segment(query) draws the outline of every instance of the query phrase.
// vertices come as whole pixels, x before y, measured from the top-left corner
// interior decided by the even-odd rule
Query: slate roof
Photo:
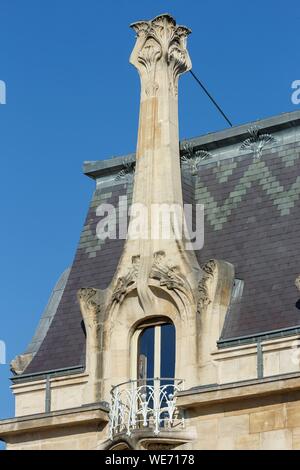
[[[25,352],[25,354],[36,354],[40,347],[56,314],[59,305],[70,273],[70,268],[67,268],[62,274],[54,287],[51,294],[47,305],[42,315],[35,333],[32,339]]]
[[[252,151],[241,151],[241,144],[247,136],[250,124],[192,139],[194,150],[203,149],[210,153],[208,158],[199,162],[197,173],[192,175],[191,165],[182,165],[183,194],[185,202],[203,203],[205,207],[205,246],[197,255],[201,265],[211,258],[227,260],[235,265],[236,278],[245,281],[241,301],[228,311],[221,337],[223,340],[300,326],[299,294],[293,284],[300,271],[300,112],[293,112],[256,122],[263,129],[276,137],[276,142],[266,145],[260,158],[255,159]],[[98,205],[104,202],[117,205],[119,196],[126,195],[131,199],[132,191],[132,178],[126,174],[121,178],[116,178],[122,167],[124,161],[134,161],[134,154],[105,161],[85,163],[84,173],[98,181],[91,203],[68,279],[57,310],[39,349],[24,374],[35,374],[39,372],[85,366],[85,335],[81,316],[76,297],[77,290],[82,287],[104,288],[109,285],[117,265],[123,246],[124,240],[108,240],[101,242],[96,236],[96,226],[99,220],[95,212]]]

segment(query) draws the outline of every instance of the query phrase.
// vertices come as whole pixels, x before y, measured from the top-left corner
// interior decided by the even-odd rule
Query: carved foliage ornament
[[[82,312],[84,319],[86,325],[93,327],[99,330],[100,326],[99,320],[102,308],[102,303],[99,297],[100,290],[93,288],[80,288],[77,294],[78,299],[82,306]]]
[[[179,267],[170,264],[166,262],[166,255],[164,251],[159,251],[154,254],[154,260],[152,268],[150,275],[150,278],[159,280],[161,286],[165,286],[169,289],[183,289],[186,283],[184,276],[181,273]]]
[[[202,266],[203,274],[203,276],[198,286],[198,307],[197,309],[198,313],[202,313],[201,312],[205,307],[211,303],[211,300],[209,296],[209,290],[208,285],[214,274],[217,264],[215,260],[209,260],[207,263]]]
[[[83,302],[84,302],[88,309],[91,310],[97,310],[99,307],[98,301],[97,303],[96,298],[98,291],[98,290],[94,288],[80,288],[78,292],[78,299]]]
[[[159,281],[160,286],[165,287],[170,290],[179,290],[189,296],[190,291],[190,287],[185,277],[181,272],[178,266],[176,266],[168,262],[166,258],[166,253],[163,251],[159,251],[154,253],[152,269],[149,275],[150,279],[155,279]],[[136,281],[139,273],[140,263],[140,256],[134,256],[132,259],[132,265],[125,276],[119,277],[112,296],[112,302],[121,303],[127,294],[129,289]]]
[[[112,298],[112,302],[121,303],[126,295],[129,287],[135,283],[137,278],[139,269],[140,261],[140,256],[132,256],[132,265],[128,271],[126,275],[118,278],[116,286],[113,292]]]
[[[137,41],[130,59],[131,63],[136,66],[144,80],[144,89],[147,96],[155,96],[159,86],[156,80],[156,67],[159,60],[168,67],[169,81],[170,90],[177,96],[177,83],[179,75],[183,73],[191,68],[191,62],[186,47],[186,38],[191,31],[186,27],[177,25],[174,19],[168,13],[157,17],[150,21],[142,21],[134,23],[131,26],[137,34]]]
[[[259,160],[262,155],[262,151],[265,146],[272,143],[276,143],[276,138],[271,135],[266,133],[262,133],[259,126],[254,126],[248,129],[250,137],[244,140],[239,150],[248,151],[254,151],[254,160]]]

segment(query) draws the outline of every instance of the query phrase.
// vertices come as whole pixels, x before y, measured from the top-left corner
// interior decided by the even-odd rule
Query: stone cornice
[[[0,421],[0,440],[5,440],[6,436],[11,436],[17,434],[24,434],[29,432],[40,431],[48,429],[69,426],[78,426],[90,423],[108,423],[108,409],[103,403],[95,403],[75,408],[74,408],[46,413],[24,416]]]
[[[219,385],[215,384],[208,386],[200,386],[178,393],[177,406],[184,409],[190,408],[210,406],[215,404],[219,404],[227,402],[232,402],[254,398],[255,400],[260,396],[268,396],[282,394],[300,390],[300,375],[298,371],[297,373],[283,374],[279,376],[268,377],[261,379],[256,379],[237,382]]]

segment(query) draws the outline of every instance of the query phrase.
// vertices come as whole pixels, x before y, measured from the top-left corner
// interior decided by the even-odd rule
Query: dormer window
[[[164,378],[168,379],[168,383],[170,383],[170,379],[173,379],[175,375],[175,326],[169,321],[162,320],[160,321],[156,321],[149,325],[145,324],[141,325],[138,329],[137,348],[137,367],[136,378],[141,384],[143,382],[148,385],[153,385],[153,378],[160,378],[163,386]]]

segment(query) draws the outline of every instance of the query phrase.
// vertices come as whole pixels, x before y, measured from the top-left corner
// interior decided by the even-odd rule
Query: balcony
[[[117,434],[125,433],[129,436],[136,430],[147,430],[156,436],[163,430],[180,429],[184,428],[184,419],[182,413],[176,406],[176,393],[182,391],[184,384],[182,380],[166,378],[155,378],[144,380],[134,380],[120,384],[112,388],[111,393],[110,424],[110,438],[113,439]]]

